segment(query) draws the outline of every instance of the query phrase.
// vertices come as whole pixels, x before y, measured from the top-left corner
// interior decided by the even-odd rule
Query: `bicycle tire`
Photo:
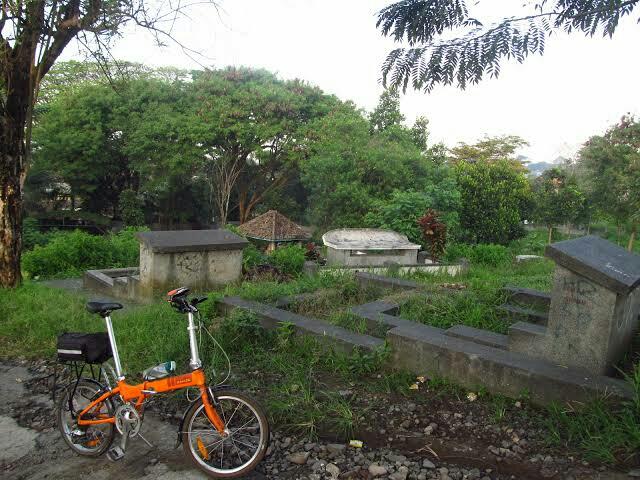
[[[227,437],[222,438],[206,417],[202,398],[195,401],[186,413],[182,434],[182,441],[185,454],[201,471],[214,478],[235,478],[243,476],[254,470],[263,459],[267,451],[270,435],[270,428],[265,412],[258,402],[250,396],[242,392],[232,389],[223,389],[215,392],[217,403],[215,407],[231,434]],[[215,459],[206,458],[212,454],[202,440],[202,435],[209,440],[214,439],[212,445],[216,443],[222,446],[222,454],[219,468]],[[237,456],[240,460],[239,465],[231,467],[224,462],[224,448],[225,444],[230,448],[229,453],[235,448]],[[252,447],[254,452],[249,456],[238,444]],[[253,431],[256,427],[260,428],[257,436],[239,432],[243,430],[247,432]],[[241,427],[234,428],[234,420],[241,419],[239,423],[249,418]],[[196,420],[205,426],[201,429],[193,429]],[[238,404],[233,412],[224,409],[235,403]],[[247,454],[247,460],[243,462],[241,453]],[[257,438],[257,444],[253,445],[250,438]],[[242,416],[235,417],[242,406]]]
[[[63,393],[59,396],[56,408],[56,422],[59,430],[65,442],[76,454],[91,457],[101,456],[111,445],[115,437],[115,428],[113,423],[102,424],[79,429],[75,423],[75,416],[94,399],[105,392],[101,384],[92,379],[84,378],[73,382],[65,388]],[[107,399],[103,403],[108,414],[113,415],[114,409],[111,399]],[[85,440],[74,438],[73,430],[85,431]],[[73,394],[71,407],[74,411],[70,411],[69,398]],[[97,442],[93,446],[90,442]],[[86,438],[88,432],[90,438]]]

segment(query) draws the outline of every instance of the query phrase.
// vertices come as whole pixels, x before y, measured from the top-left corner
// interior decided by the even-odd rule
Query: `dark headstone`
[[[157,231],[141,232],[137,233],[138,239],[154,253],[166,253],[206,251],[219,250],[234,250],[241,249],[248,245],[247,240],[227,230],[182,230],[178,231]]]
[[[631,253],[619,246],[596,236],[586,236],[580,238],[554,243],[546,248],[545,255],[555,261],[555,263],[589,279],[594,282],[599,284],[610,290],[620,293],[626,293],[640,285],[640,256]]]

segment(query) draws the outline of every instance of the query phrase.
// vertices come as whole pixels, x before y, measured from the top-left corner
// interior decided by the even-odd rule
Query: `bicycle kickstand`
[[[107,453],[107,458],[113,462],[116,462],[124,458],[129,436],[130,429],[128,424],[126,422],[123,426],[123,431],[121,435],[120,445],[112,446]]]

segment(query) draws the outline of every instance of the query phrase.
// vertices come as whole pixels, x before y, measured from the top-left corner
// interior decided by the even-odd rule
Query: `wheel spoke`
[[[228,427],[229,424],[230,426],[230,423],[235,415],[237,411],[242,404],[238,402],[238,403],[231,416],[228,421],[225,422],[225,426]]]

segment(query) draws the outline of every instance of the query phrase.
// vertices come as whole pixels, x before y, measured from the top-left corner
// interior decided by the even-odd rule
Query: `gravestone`
[[[523,323],[514,325],[510,334],[510,349],[546,359],[562,365],[577,367],[598,374],[609,374],[614,364],[629,350],[633,337],[638,330],[638,316],[640,312],[640,256],[635,255],[612,243],[595,236],[586,236],[580,238],[556,243],[547,247],[545,255],[556,262],[547,329]]]
[[[198,290],[203,290],[226,284],[240,279],[242,268],[242,250],[249,242],[227,230],[183,230],[181,231],[159,231],[141,232],[137,234],[140,244],[140,265],[139,282],[141,293],[149,295],[156,291],[185,286]]]

